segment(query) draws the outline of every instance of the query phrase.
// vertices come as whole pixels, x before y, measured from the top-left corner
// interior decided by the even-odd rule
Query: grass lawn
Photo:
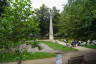
[[[77,49],[72,48],[59,44],[48,41],[41,41],[41,43],[43,43],[47,44],[47,45],[55,50],[59,50],[66,51],[77,51]]]
[[[26,53],[22,54],[22,60],[28,60],[37,59],[41,59],[46,58],[55,57],[55,54],[44,52],[37,52],[35,53]],[[10,62],[17,61],[19,58],[17,54],[15,53],[9,53],[5,54],[0,54],[0,62]]]
[[[68,42],[68,43],[72,43],[74,40],[73,39],[69,39]],[[64,39],[59,39],[59,41],[64,42]]]
[[[88,45],[84,47],[89,48],[96,49],[96,46],[94,45]]]
[[[64,42],[64,39],[56,39],[62,42]]]

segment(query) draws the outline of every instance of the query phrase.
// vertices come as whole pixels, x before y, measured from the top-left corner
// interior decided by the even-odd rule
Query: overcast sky
[[[52,8],[54,6],[58,7],[56,8],[62,10],[63,10],[63,5],[64,5],[69,1],[67,0],[32,0],[32,7],[34,8],[38,8],[43,4],[45,4],[47,7]]]

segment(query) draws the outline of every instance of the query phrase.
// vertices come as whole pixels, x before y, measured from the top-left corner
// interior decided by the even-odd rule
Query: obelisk
[[[50,20],[49,31],[49,40],[54,40],[53,32],[53,28],[52,17],[52,10],[50,10]]]

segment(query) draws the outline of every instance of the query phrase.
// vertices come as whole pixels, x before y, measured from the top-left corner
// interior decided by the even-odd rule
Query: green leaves
[[[2,43],[3,41],[6,45],[5,40],[7,42],[11,42],[15,44],[16,43],[20,42],[24,39],[25,39],[29,38],[29,34],[32,33],[37,34],[39,30],[38,25],[39,24],[35,21],[33,16],[34,14],[32,10],[31,5],[29,0],[15,0],[14,2],[12,1],[8,1],[8,5],[10,2],[10,5],[5,7],[4,11],[5,11],[2,15],[2,17],[0,17],[0,42],[2,39]]]
[[[35,12],[36,14],[35,18],[38,23],[39,23],[40,31],[40,36],[45,37],[47,36],[48,38],[49,31],[49,27],[50,17],[49,19],[50,15],[50,9],[49,8],[44,5],[46,4],[43,4],[38,10],[37,8]],[[53,19],[52,17],[53,23],[54,31],[55,35],[58,31],[58,26],[59,18],[58,20],[59,15],[59,11],[60,10],[56,9],[56,7],[53,7],[52,10]]]
[[[58,31],[65,33],[63,34],[68,34],[69,36],[69,38],[79,39],[84,40],[91,39],[95,39],[94,35],[92,38],[93,32],[95,36],[96,35],[95,32],[95,24],[91,24],[96,20],[95,16],[96,4],[95,5],[96,1],[94,0],[72,0],[74,1],[69,0],[69,3],[64,7],[64,11],[62,13],[60,19],[61,21],[60,25],[63,27]]]

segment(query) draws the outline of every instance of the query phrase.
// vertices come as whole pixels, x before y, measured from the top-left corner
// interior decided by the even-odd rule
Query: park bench
[[[68,64],[83,64],[84,60],[84,56],[82,55],[83,56],[72,57],[68,60]]]

